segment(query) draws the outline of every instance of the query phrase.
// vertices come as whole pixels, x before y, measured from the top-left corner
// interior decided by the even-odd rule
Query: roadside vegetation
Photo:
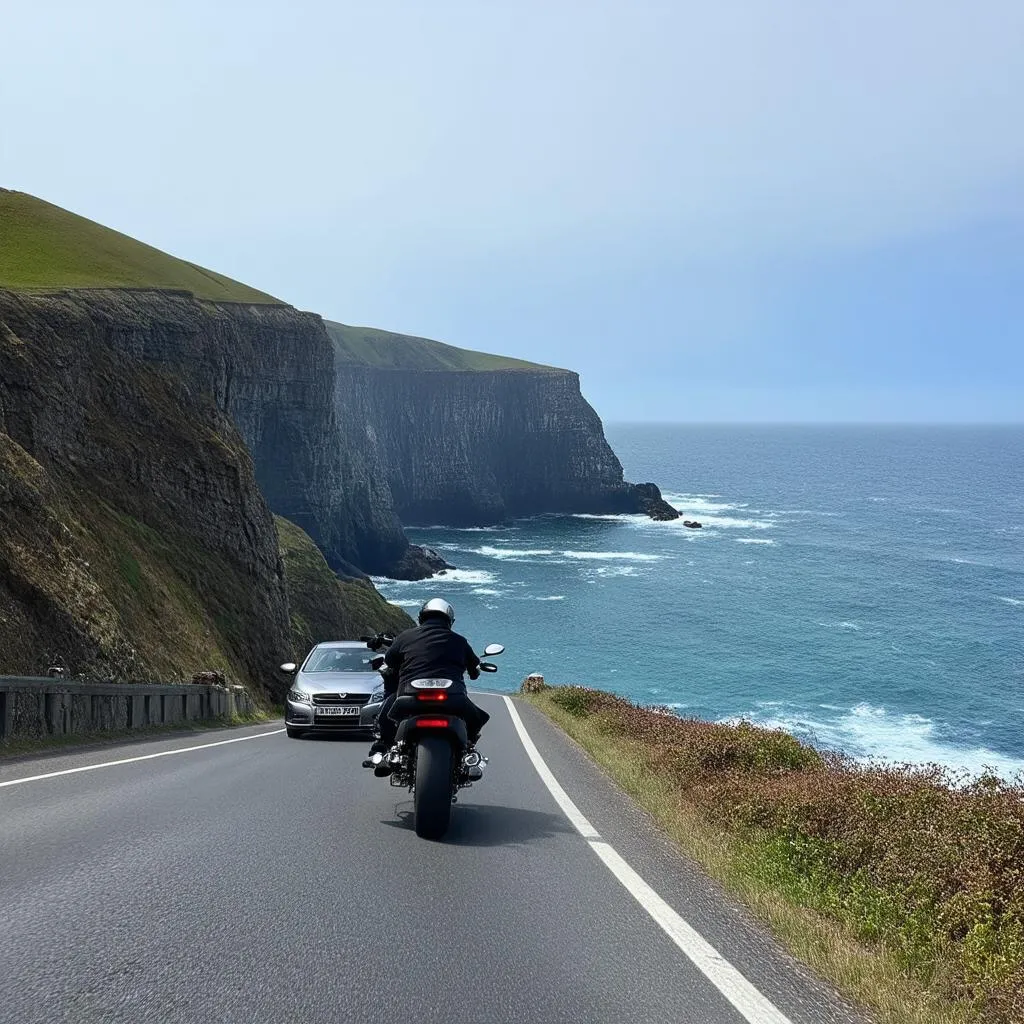
[[[202,299],[250,303],[280,303],[274,297],[217,273],[172,256],[135,239],[25,193],[0,188],[0,288],[35,291],[86,288],[146,288],[187,291]]]
[[[690,855],[758,914],[788,948],[884,1024],[1020,1024],[1024,1019],[1024,778],[1010,784],[992,775],[960,778],[937,766],[860,764],[837,754],[822,754],[785,733],[743,723],[733,726],[681,718],[664,708],[643,708],[606,692],[574,687],[547,687],[525,695],[582,745]]]

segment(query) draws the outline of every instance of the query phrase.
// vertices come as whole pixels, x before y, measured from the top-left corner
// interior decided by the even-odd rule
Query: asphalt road
[[[480,749],[491,758],[484,781],[461,793],[448,838],[439,844],[418,839],[412,829],[410,796],[359,767],[367,745],[363,739],[289,739],[274,726],[193,734],[0,764],[0,1020],[5,1024],[119,1022],[285,1024],[469,1021],[478,1024],[644,1021],[653,1024],[834,1024],[861,1019],[786,955],[675,850],[591,762],[532,708],[515,702],[527,732],[554,776],[601,839],[580,835],[539,775],[500,696],[478,697],[492,715]],[[720,985],[732,966],[757,999],[730,1000],[686,954],[607,866],[610,848],[719,955],[704,958]],[[50,773],[170,751],[179,753],[55,776]]]

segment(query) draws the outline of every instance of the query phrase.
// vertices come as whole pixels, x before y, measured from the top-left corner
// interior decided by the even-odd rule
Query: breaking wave
[[[434,577],[422,580],[397,580],[385,577],[371,577],[372,582],[379,588],[390,589],[400,588],[407,589],[416,588],[437,589],[438,585],[458,584],[463,585],[484,586],[496,582],[496,574],[483,570],[454,569],[452,570],[443,570]]]
[[[859,762],[937,764],[975,776],[990,770],[1007,779],[1024,772],[1024,759],[1001,754],[983,746],[975,747],[958,746],[939,737],[934,720],[917,714],[900,714],[891,712],[884,707],[861,703],[847,709],[837,708],[833,705],[819,705],[815,712],[801,713],[795,709],[784,710],[778,705],[761,704],[749,720],[768,728],[780,728],[820,748],[842,750]],[[838,710],[834,717],[818,713]]]
[[[584,551],[564,551],[560,553],[566,558],[578,560],[594,560],[603,561],[610,560],[644,562],[661,561],[665,556],[658,554],[631,552],[606,552]]]

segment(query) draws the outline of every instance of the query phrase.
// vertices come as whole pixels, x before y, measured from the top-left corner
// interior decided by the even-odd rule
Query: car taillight
[[[429,691],[416,694],[419,701],[445,701],[447,698],[447,694],[442,691]]]
[[[449,721],[444,718],[418,718],[415,722],[416,727],[437,728],[444,728],[449,725]]]

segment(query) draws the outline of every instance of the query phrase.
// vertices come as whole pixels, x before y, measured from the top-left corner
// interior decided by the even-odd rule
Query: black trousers
[[[462,718],[466,723],[469,743],[476,743],[483,727],[489,719],[489,714],[474,704],[466,694],[451,694],[443,709],[443,713],[455,715]],[[385,751],[393,745],[399,722],[391,718],[391,711],[398,694],[388,694],[385,698],[378,716],[378,726],[381,734],[379,740],[372,747]],[[437,704],[430,707],[424,707],[424,711],[437,709]]]

